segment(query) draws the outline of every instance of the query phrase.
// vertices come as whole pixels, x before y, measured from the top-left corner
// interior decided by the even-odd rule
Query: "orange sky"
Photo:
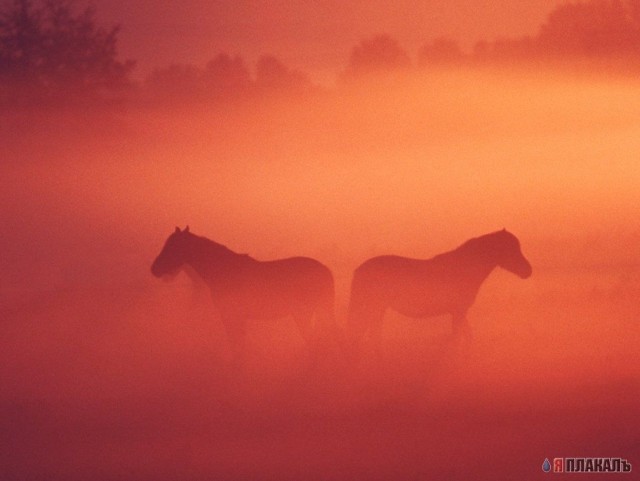
[[[378,0],[328,0],[291,2],[287,0],[188,0],[181,2],[160,2],[149,0],[94,0],[100,18],[108,22],[121,24],[120,49],[122,56],[138,60],[138,74],[142,75],[155,66],[164,66],[173,62],[204,64],[220,51],[240,54],[251,64],[262,53],[275,54],[291,67],[307,71],[316,79],[330,79],[345,65],[352,47],[363,38],[380,33],[387,33],[398,39],[413,57],[422,44],[435,37],[446,36],[458,39],[463,47],[468,48],[477,40],[535,34],[547,15],[562,0],[435,0],[425,1],[397,0],[393,2]]]

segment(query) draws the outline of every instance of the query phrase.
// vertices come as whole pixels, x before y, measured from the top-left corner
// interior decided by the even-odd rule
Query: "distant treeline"
[[[204,66],[176,64],[156,69],[142,81],[132,81],[135,61],[119,59],[117,48],[119,26],[105,28],[96,22],[94,8],[79,9],[72,0],[0,0],[0,104],[65,104],[76,101],[119,101],[135,98],[152,102],[223,101],[273,92],[306,92],[317,88],[304,73],[290,69],[275,57],[266,55],[257,60],[253,74],[241,57],[220,53]],[[349,82],[376,72],[398,72],[442,66],[481,65],[500,63],[528,63],[569,64],[577,60],[586,65],[632,68],[640,66],[640,0],[587,0],[563,4],[552,11],[535,36],[479,41],[470,52],[464,52],[453,38],[438,38],[426,43],[419,51],[415,60],[389,35],[380,35],[364,40],[354,47],[344,70],[337,77],[342,81]]]

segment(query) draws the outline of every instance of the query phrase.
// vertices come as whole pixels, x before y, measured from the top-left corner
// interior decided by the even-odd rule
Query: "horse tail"
[[[344,358],[344,335],[343,331],[336,322],[335,295],[335,284],[332,272],[323,264],[318,276],[314,276],[317,280],[316,288],[314,316],[315,332],[314,339],[311,346],[310,357],[313,369],[322,369],[333,365]]]
[[[351,285],[351,289],[347,317],[347,335],[350,343],[354,344],[358,343],[366,331],[367,304],[368,292],[357,270],[355,271]]]
[[[332,272],[326,266],[322,265],[323,269],[323,274],[321,278],[315,314],[317,328],[320,336],[329,336],[335,333],[337,329],[335,310],[335,284]]]

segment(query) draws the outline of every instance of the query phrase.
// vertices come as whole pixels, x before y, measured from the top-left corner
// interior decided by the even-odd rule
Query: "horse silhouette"
[[[469,330],[466,314],[475,299],[481,285],[497,265],[525,279],[532,274],[532,267],[521,252],[519,240],[511,233],[503,230],[469,240],[454,250],[436,256],[430,259],[413,259],[391,255],[379,256],[367,260],[355,270],[352,282],[348,316],[348,329],[352,342],[356,343],[369,329],[378,350],[384,313],[389,308],[409,317],[422,318],[446,314],[451,314],[454,334],[468,334]]]
[[[316,260],[304,256],[263,262],[244,254],[239,254],[209,239],[192,234],[187,226],[183,231],[178,228],[168,237],[162,250],[151,266],[151,273],[156,277],[173,276],[183,269],[193,277],[193,271],[208,285],[215,305],[228,336],[235,349],[237,355],[241,355],[244,340],[247,320],[253,319],[265,320],[293,316],[301,334],[308,344],[312,343],[323,330],[333,327],[335,294],[333,275],[328,268]]]

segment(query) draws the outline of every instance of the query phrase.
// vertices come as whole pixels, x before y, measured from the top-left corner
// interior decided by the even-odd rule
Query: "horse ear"
[[[187,225],[183,232],[189,232],[189,226]]]
[[[176,227],[175,229],[175,233],[179,233],[181,232],[179,227]]]

